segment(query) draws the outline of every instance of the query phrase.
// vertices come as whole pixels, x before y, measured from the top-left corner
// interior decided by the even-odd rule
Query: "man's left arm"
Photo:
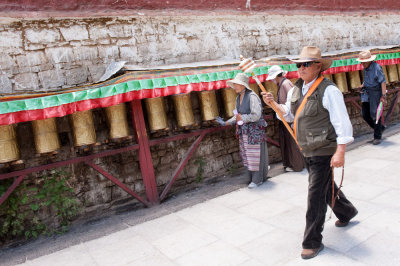
[[[344,161],[346,146],[354,140],[353,135],[353,131],[350,119],[348,115],[346,106],[344,102],[343,94],[341,92],[336,86],[331,85],[326,88],[323,98],[323,106],[328,110],[331,122],[335,130],[337,137],[337,149],[331,160],[331,167],[341,167],[344,165]]]
[[[386,82],[382,82],[384,83],[381,83],[382,93],[382,97],[381,95],[380,101],[382,101],[384,105],[385,103],[386,105]]]

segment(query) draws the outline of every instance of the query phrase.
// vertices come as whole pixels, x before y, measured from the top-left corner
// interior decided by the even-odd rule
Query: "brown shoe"
[[[310,259],[316,257],[319,253],[321,251],[324,249],[324,244],[323,246],[322,242],[319,248],[311,249],[303,249],[302,253],[301,254],[301,258],[307,260],[305,259]]]
[[[348,225],[350,220],[355,217],[358,213],[357,209],[356,211],[348,221],[342,221],[338,220],[335,222],[335,226],[338,227],[344,227]]]

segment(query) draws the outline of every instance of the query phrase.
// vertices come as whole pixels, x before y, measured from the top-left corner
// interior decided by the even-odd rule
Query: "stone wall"
[[[255,15],[253,16],[203,16],[149,17],[145,16],[112,18],[112,17],[68,19],[43,19],[39,20],[13,19],[2,20],[0,27],[0,93],[17,93],[37,91],[51,91],[97,81],[102,75],[107,65],[112,61],[126,61],[130,64],[142,66],[157,66],[166,64],[185,63],[221,59],[238,59],[240,54],[250,57],[259,58],[276,55],[298,54],[302,46],[313,44],[320,46],[324,52],[373,45],[385,45],[398,44],[400,40],[400,17],[395,15],[353,16],[301,16]]]

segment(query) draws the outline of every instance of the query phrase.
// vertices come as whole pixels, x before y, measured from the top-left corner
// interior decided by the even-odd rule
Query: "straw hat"
[[[321,51],[318,47],[312,46],[305,46],[302,50],[300,54],[298,59],[290,60],[296,63],[301,63],[306,62],[317,61],[322,63],[322,67],[321,72],[324,71],[330,67],[332,63],[332,60],[327,58],[322,58],[321,55]]]
[[[283,74],[281,75],[285,75],[289,72],[288,71],[284,71],[280,66],[276,65],[272,66],[272,67],[268,69],[268,76],[266,80],[272,80],[276,78],[281,72]]]
[[[375,60],[376,59],[376,55],[371,55],[371,52],[369,50],[365,50],[359,53],[359,58],[356,59],[357,61],[362,63],[363,62],[370,62]]]
[[[226,81],[229,86],[233,88],[233,84],[237,84],[245,86],[247,89],[251,90],[249,86],[249,78],[246,74],[242,73],[238,73],[233,80]]]

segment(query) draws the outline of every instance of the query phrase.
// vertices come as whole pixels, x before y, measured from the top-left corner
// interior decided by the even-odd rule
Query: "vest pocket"
[[[322,147],[329,145],[330,141],[327,139],[328,135],[328,128],[322,128],[306,129],[306,142],[307,150],[315,150]]]
[[[304,116],[312,117],[318,115],[319,110],[318,106],[318,102],[317,98],[313,95],[308,98],[306,103],[304,107]]]

